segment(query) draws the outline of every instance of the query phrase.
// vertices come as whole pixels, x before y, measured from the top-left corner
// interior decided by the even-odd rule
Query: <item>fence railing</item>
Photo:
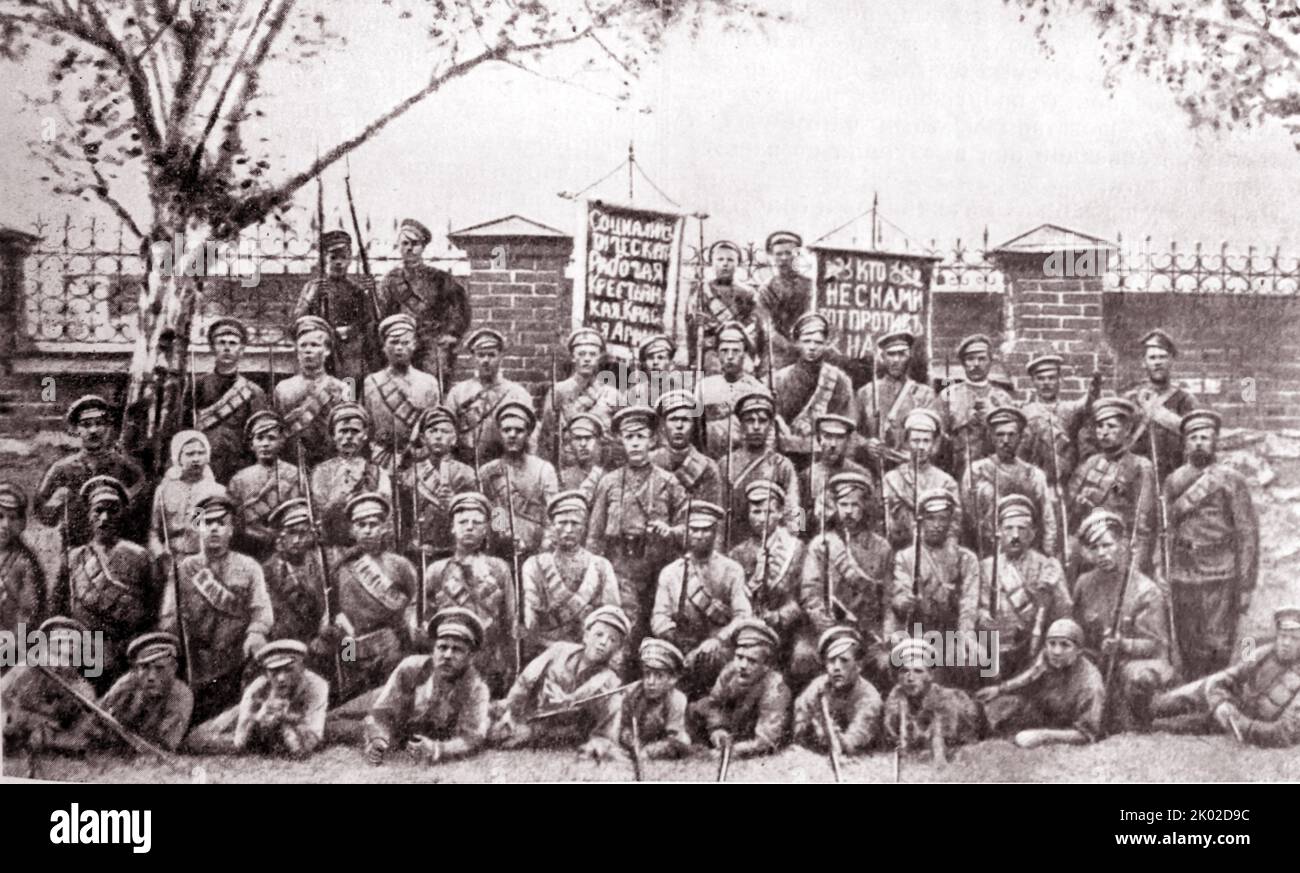
[[[127,346],[135,337],[137,300],[146,264],[133,239],[121,227],[92,221],[78,226],[67,216],[60,222],[38,222],[34,230],[40,241],[26,259],[20,328],[26,339],[41,344]],[[249,228],[235,244],[210,251],[202,268],[203,291],[193,329],[198,340],[212,320],[224,316],[240,317],[249,326],[254,344],[286,342],[289,314],[304,283],[316,272],[315,230],[303,234],[286,225],[264,224]],[[1149,236],[1134,245],[1121,240],[1102,265],[1106,289],[1114,292],[1300,296],[1300,258],[1251,247],[1244,254],[1200,246],[1157,248]],[[950,249],[940,249],[933,241],[917,253],[941,257],[934,269],[932,288],[937,292],[1004,293],[1005,277],[989,257],[987,237],[981,246],[964,245],[960,240]],[[395,227],[367,236],[367,249],[374,274],[379,277],[398,264]],[[767,282],[773,269],[761,244],[745,244],[736,279],[755,286]],[[707,250],[688,243],[683,250],[682,293],[707,270]],[[427,262],[462,276],[469,272],[469,261],[461,254],[445,248]],[[812,271],[812,257],[803,250],[795,267],[806,275]],[[182,244],[177,244],[173,263],[179,263]]]

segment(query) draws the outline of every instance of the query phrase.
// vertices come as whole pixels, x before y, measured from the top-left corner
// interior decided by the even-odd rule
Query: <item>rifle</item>
[[[512,611],[511,622],[512,652],[512,663],[515,677],[522,671],[522,649],[521,614],[523,601],[520,583],[521,579],[517,542],[515,536],[515,514],[513,504],[513,494],[508,460],[503,456],[501,460],[502,468],[505,474],[505,495],[511,544],[511,567],[512,577],[511,581],[516,601],[516,608]]]
[[[900,695],[899,720],[899,731],[898,740],[894,749],[893,769],[894,781],[897,785],[901,780],[901,763],[906,741],[908,704],[905,695]]]
[[[426,579],[428,570],[427,557],[424,546],[424,522],[422,508],[421,483],[417,463],[412,465],[412,495],[413,499],[416,529],[416,536],[415,541],[420,554],[420,576],[418,582],[418,596],[416,612],[417,625],[424,627],[425,617]]]
[[[1047,609],[1046,604],[1038,607],[1036,612],[1034,625],[1032,630],[1030,644],[1030,654],[1031,658],[1036,656],[1039,652],[1043,639],[1045,628]]]
[[[195,365],[195,353],[193,344],[191,341],[188,345],[189,357],[189,380],[191,407],[191,417],[192,427],[197,430],[198,407],[197,388]]]
[[[634,774],[634,781],[639,782],[643,782],[643,773],[641,755],[641,747],[638,718],[633,714],[630,718],[631,752],[631,757]]]
[[[733,416],[728,413],[727,425],[727,511],[724,522],[724,542],[728,550],[731,545],[732,523],[734,500],[734,484],[731,479],[732,467],[733,435]]]
[[[1123,609],[1125,597],[1133,576],[1137,568],[1137,562],[1133,555],[1133,550],[1136,544],[1136,534],[1137,526],[1135,523],[1130,538],[1128,554],[1128,565],[1119,590],[1107,637],[1118,637],[1123,616]],[[1116,671],[1120,658],[1118,647],[1107,663],[1105,673],[1105,687],[1107,699],[1111,699],[1111,692]]]
[[[769,535],[771,527],[770,521],[771,515],[771,496],[769,492],[764,508],[763,521],[764,525],[761,546],[763,565],[763,572],[760,582],[760,601],[766,601],[769,594],[770,555],[769,544]]]
[[[733,745],[733,741],[729,738],[722,746],[718,769],[717,773],[716,782],[721,783],[726,782],[729,769]]]
[[[473,454],[474,470],[476,486],[476,491],[481,494],[483,493],[483,488],[480,469],[480,449],[482,438],[482,434],[483,422],[480,423],[476,431],[476,437],[474,443]]]
[[[555,460],[554,464],[557,474],[561,468],[563,417],[557,392],[557,380],[555,351],[552,347],[550,355],[551,377],[551,395],[552,411],[555,417],[554,450]]]
[[[830,572],[829,553],[829,546],[826,529],[827,513],[827,492],[829,488],[829,478],[823,470],[823,485],[820,497],[820,518],[819,523],[822,557],[822,568],[824,576],[825,595],[828,614],[834,617],[834,582]],[[844,534],[845,546],[848,550],[848,536],[841,523],[841,529]],[[811,470],[816,469],[816,461],[814,458],[810,472],[810,484],[812,479]],[[817,447],[814,442],[814,452]]]
[[[316,175],[316,205],[318,238],[317,242],[318,256],[318,277],[322,287],[318,289],[323,318],[332,325],[329,309],[329,293],[322,293],[324,290],[323,286],[326,280],[326,259],[324,249],[320,239],[325,232],[324,222],[323,183],[320,173]],[[319,150],[317,150],[317,159],[319,162]]]
[[[312,529],[322,570],[322,590],[324,601],[326,621],[332,620],[334,613],[331,606],[329,581],[330,567],[325,547],[320,540],[320,531],[317,525],[310,479],[304,461],[301,443],[297,447],[297,461],[298,473],[305,497],[309,524]],[[339,695],[343,695],[344,689],[342,663],[339,651],[335,647],[334,658],[335,677]]]
[[[567,703],[553,709],[541,711],[528,716],[527,721],[538,721],[543,720],[574,711],[589,703],[623,693],[640,684],[640,679],[608,690],[592,694],[587,696]]]
[[[401,516],[402,518],[402,503],[399,492],[398,471],[398,453],[397,420],[394,419],[391,437],[390,478],[393,495],[393,532],[395,544],[395,551],[400,553],[403,542]]]
[[[827,697],[824,692],[821,698],[821,710],[827,735],[828,752],[836,784],[842,782],[841,773],[840,750],[839,739],[831,716]]]
[[[181,768],[176,758],[165,750],[134,733],[121,724],[117,718],[78,690],[65,679],[47,666],[35,663],[34,668],[94,716],[135,752],[153,757],[165,765]]]
[[[1153,419],[1147,426],[1152,465],[1155,471],[1154,479],[1158,512],[1157,546],[1161,557],[1161,570],[1164,580],[1164,587],[1170,592],[1166,598],[1170,638],[1170,661],[1176,673],[1181,673],[1182,660],[1177,628],[1173,607],[1172,586],[1172,575],[1168,537],[1169,522],[1166,496],[1159,479],[1159,457],[1155,431],[1155,423]],[[1235,597],[1230,609],[1235,611],[1236,607]],[[1236,623],[1235,618],[1232,622],[1235,628]]]
[[[170,538],[167,521],[164,516],[162,523],[164,544],[169,560],[169,582],[173,588],[173,593],[176,600],[176,610],[179,642],[184,658],[186,684],[193,687],[193,679],[188,637],[184,627],[184,616],[181,601],[181,593],[179,581],[179,573],[174,554],[171,549]],[[201,533],[199,536],[200,545],[202,544]]]
[[[352,195],[350,184],[350,162],[345,155],[345,192],[354,234],[357,238],[358,252],[363,275],[368,278],[372,277],[365,239],[362,234]],[[366,296],[371,308],[376,332],[382,317],[375,293],[373,288],[366,288]]]
[[[688,495],[688,501],[683,536],[683,578],[677,606],[677,613],[679,617],[684,615],[688,595],[690,562],[689,539],[689,530],[690,518],[693,502],[693,495]]]
[[[875,355],[874,351],[869,359],[873,404],[875,413],[877,438],[884,444],[883,418],[879,396]],[[883,454],[877,457],[876,470],[883,493],[884,472]],[[886,510],[883,514],[884,529],[886,538],[890,537],[892,528],[890,513]]]
[[[912,585],[912,597],[918,604],[913,613],[908,619],[908,625],[912,625],[916,618],[915,611],[919,608],[919,601],[921,594],[921,549],[922,545],[920,508],[919,503],[919,462],[914,454],[912,459],[913,475],[913,541],[914,551]]]
[[[996,529],[993,538],[993,546],[991,574],[990,607],[990,616],[995,620],[998,616],[1000,595],[998,578],[1000,549],[1000,536]],[[999,482],[997,462],[994,458],[993,469],[993,514],[995,526],[997,517],[997,508],[999,500]]]
[[[774,446],[778,453],[784,454],[783,442],[778,424],[779,416],[775,407],[776,395],[773,378],[773,368],[771,358],[769,352],[769,357],[767,371],[767,385],[769,392],[774,404],[772,423]],[[772,332],[770,321],[767,325],[768,337]]]
[[[1054,417],[1050,413],[1048,417],[1049,439],[1051,446],[1052,473],[1054,478],[1057,508],[1061,518],[1059,533],[1062,565],[1063,571],[1068,572],[1070,557],[1067,530],[1069,526],[1068,510],[1066,504],[1064,490],[1064,485],[1061,480],[1061,474],[1057,449]],[[1071,581],[1066,579],[1068,585]]]

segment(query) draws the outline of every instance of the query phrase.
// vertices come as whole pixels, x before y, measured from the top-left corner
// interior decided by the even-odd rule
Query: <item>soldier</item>
[[[743,370],[746,353],[751,347],[742,325],[729,323],[719,328],[717,335],[717,353],[721,372],[705,376],[696,390],[705,418],[705,454],[720,461],[742,442],[741,425],[735,411],[740,399],[754,393],[763,393],[766,389],[762,382]],[[765,435],[765,445],[775,446],[775,431]]]
[[[83,706],[37,666],[20,664],[9,670],[0,680],[0,709],[3,713],[3,748],[8,756],[25,750],[29,756],[46,750],[77,754],[84,749]],[[96,692],[81,674],[83,659],[78,651],[90,633],[79,621],[63,616],[55,616],[42,623],[37,631],[46,641],[48,653],[44,668],[55,674],[85,698],[93,700]]]
[[[730,502],[728,509],[732,514],[732,542],[740,542],[754,534],[749,524],[745,489],[750,482],[761,479],[775,482],[786,494],[787,523],[801,530],[804,526],[801,520],[802,494],[795,466],[789,458],[770,447],[768,439],[775,424],[775,406],[772,397],[764,391],[746,395],[735,405],[740,422],[742,441],[721,465],[725,471]]]
[[[740,325],[749,342],[742,370],[749,375],[766,370],[768,353],[767,333],[762,320],[765,314],[757,307],[757,297],[753,289],[735,281],[735,271],[742,256],[740,247],[728,241],[717,241],[707,250],[714,277],[702,288],[693,288],[685,304],[688,356],[693,365],[702,353],[702,372],[709,375],[721,372],[718,350],[718,331],[724,324],[733,323]]]
[[[176,584],[165,586],[157,627],[186,640],[194,704],[194,720],[200,722],[232,705],[239,697],[240,680],[244,663],[264,645],[273,622],[272,608],[261,567],[253,558],[230,549],[236,508],[232,498],[220,493],[206,496],[196,506],[195,522],[202,550],[178,562]]]
[[[643,758],[654,760],[683,758],[690,754],[692,744],[686,725],[687,697],[676,685],[685,663],[685,657],[675,645],[665,640],[648,637],[642,640],[639,651],[642,677],[629,691],[622,701],[622,717],[621,746],[630,752],[634,749],[633,730]]]
[[[28,500],[22,489],[10,482],[0,480],[0,630],[19,634],[20,626],[35,625],[46,611],[46,586],[44,572],[36,555],[22,539],[28,512]]]
[[[1039,653],[1044,631],[1054,621],[1072,616],[1074,606],[1059,562],[1034,548],[1036,508],[1030,499],[1020,494],[1013,494],[1000,499],[998,506],[998,530],[992,546],[998,548],[997,579],[993,580],[994,560],[992,555],[982,560],[978,626],[980,630],[994,631],[1000,648],[999,676],[1011,676],[1028,667]],[[992,614],[992,593],[995,580],[999,594],[997,615]]]
[[[527,665],[499,705],[496,720],[489,732],[489,741],[505,748],[566,746],[581,743],[578,756],[604,760],[616,753],[620,726],[620,701],[612,692],[619,688],[619,679],[610,662],[621,649],[632,627],[628,617],[618,607],[604,606],[590,613],[585,620],[583,642],[555,642]]]
[[[772,666],[780,641],[770,627],[756,618],[747,618],[737,622],[732,632],[733,654],[707,695],[688,706],[688,721],[718,755],[728,745],[734,757],[743,758],[775,753],[785,744],[790,715],[791,694],[780,672]]]
[[[1134,453],[1150,457],[1151,452],[1148,428],[1155,427],[1155,449],[1158,481],[1163,482],[1166,476],[1184,463],[1180,425],[1182,417],[1198,406],[1196,397],[1173,383],[1171,376],[1172,360],[1178,355],[1175,341],[1164,330],[1154,329],[1141,339],[1144,351],[1143,362],[1147,381],[1123,393],[1138,413],[1128,443]]]
[[[410,444],[421,412],[440,403],[442,394],[438,381],[434,376],[411,365],[415,347],[416,325],[412,316],[397,313],[384,319],[379,328],[387,367],[365,377],[363,396],[373,433],[371,457],[381,468],[394,468],[393,452],[399,453],[394,466],[403,467],[410,460],[407,453],[420,447]]]
[[[306,667],[307,646],[298,640],[279,640],[260,646],[255,658],[262,673],[244,689],[238,705],[197,726],[186,741],[186,750],[202,754],[239,754],[254,752],[261,754],[305,758],[318,749],[324,737],[330,688],[327,681]]]
[[[89,507],[92,536],[88,543],[71,549],[51,599],[57,611],[104,634],[104,671],[96,683],[100,692],[126,667],[125,650],[131,639],[151,626],[156,617],[162,580],[156,575],[149,552],[140,545],[121,538],[121,528],[129,497],[122,483],[110,476],[96,476],[83,483],[79,497]]]
[[[795,329],[795,322],[811,309],[813,297],[812,280],[796,271],[795,261],[803,242],[799,235],[790,231],[778,231],[769,235],[764,244],[773,268],[772,276],[759,290],[759,302],[769,315],[770,338],[774,366],[780,368],[794,364],[801,355]]]
[[[890,662],[897,668],[896,681],[884,703],[883,732],[885,745],[904,751],[930,749],[935,765],[946,763],[946,749],[975,741],[979,736],[980,723],[979,708],[966,692],[940,684],[937,680],[933,668],[939,659],[933,647],[922,639],[910,638],[899,642],[890,653]]]
[[[189,687],[177,676],[180,648],[179,640],[171,633],[151,632],[136,637],[126,649],[131,666],[130,671],[118,679],[98,704],[132,733],[168,751],[173,751],[179,746],[189,727],[194,698]],[[83,723],[87,745],[118,746],[121,741],[97,720],[88,715]]]
[[[1127,449],[1127,433],[1134,410],[1132,404],[1121,398],[1102,398],[1093,405],[1093,415],[1100,452],[1087,458],[1076,468],[1069,487],[1069,506],[1072,526],[1076,533],[1083,519],[1096,509],[1101,508],[1118,514],[1127,530],[1137,529],[1133,542],[1133,554],[1140,568],[1150,568],[1154,537],[1157,487],[1154,468],[1148,459]],[[1067,573],[1074,575],[1073,568],[1067,568]],[[1078,555],[1078,550],[1071,549],[1072,555]]]
[[[264,578],[272,606],[274,622],[268,636],[274,639],[295,639],[308,644],[320,633],[327,619],[325,615],[325,597],[327,574],[321,563],[306,498],[296,498],[282,502],[273,512],[268,520],[276,531],[275,552],[262,566]]]
[[[1005,391],[989,382],[992,341],[985,335],[973,335],[962,340],[955,351],[965,373],[965,381],[952,383],[940,391],[931,408],[940,414],[941,432],[947,434],[949,455],[945,468],[958,480],[964,475],[968,454],[972,462],[991,454],[992,448],[985,424],[985,415],[994,408],[1015,406],[1013,398]]]
[[[185,430],[174,435],[170,444],[172,464],[165,477],[154,491],[148,542],[149,551],[155,558],[168,555],[168,544],[177,559],[199,552],[198,540],[192,524],[194,508],[198,500],[210,493],[224,489],[216,481],[209,463],[210,449],[207,437],[198,430]]]
[[[1056,744],[1081,745],[1100,739],[1105,701],[1105,684],[1096,666],[1083,654],[1084,636],[1082,628],[1070,618],[1058,618],[1047,630],[1046,647],[1024,671],[1003,682],[981,689],[975,698],[983,704],[990,735],[1001,735],[1015,730],[1014,743],[1023,749]]]
[[[677,477],[650,463],[649,440],[655,428],[656,416],[652,408],[628,407],[615,414],[612,424],[621,441],[626,462],[622,467],[606,472],[598,484],[591,505],[588,529],[587,549],[610,560],[620,584],[621,606],[631,622],[632,644],[638,644],[649,618],[660,570],[675,557],[682,534],[680,525],[688,499]]]
[[[804,554],[798,602],[806,619],[805,632],[797,639],[791,666],[791,680],[797,682],[815,675],[819,668],[815,641],[834,627],[847,625],[856,629],[863,640],[868,671],[881,686],[892,678],[888,666],[888,650],[884,645],[884,618],[892,592],[893,554],[887,541],[871,529],[872,483],[864,474],[846,472],[830,478],[828,528],[810,540]],[[827,607],[827,591],[834,599],[834,607]]]
[[[1108,724],[1118,730],[1149,730],[1152,717],[1150,704],[1155,693],[1174,679],[1175,672],[1171,664],[1167,601],[1158,585],[1132,565],[1124,540],[1125,528],[1123,518],[1107,510],[1096,510],[1080,525],[1080,540],[1095,553],[1095,568],[1080,576],[1075,587],[1075,618],[1085,631],[1085,646],[1099,655],[1109,681],[1112,660],[1116,660],[1116,686],[1107,688]],[[1114,624],[1117,601],[1124,597],[1117,628]]]
[[[791,435],[781,441],[784,452],[805,456],[810,453],[815,423],[820,416],[831,415],[846,417],[851,422],[856,420],[852,382],[843,370],[826,360],[831,333],[830,322],[819,313],[809,313],[799,317],[794,326],[794,334],[800,349],[800,359],[776,372],[773,380],[778,418],[789,426]]]
[[[442,386],[450,384],[455,362],[454,350],[471,323],[471,308],[466,289],[451,274],[424,264],[421,255],[433,238],[428,228],[414,219],[404,219],[400,226],[398,244],[402,263],[384,276],[379,287],[381,312],[385,317],[401,313],[409,316],[418,327],[415,339],[414,362],[423,371],[435,375]]]
[[[885,510],[889,515],[888,527],[890,543],[894,548],[902,548],[914,540],[915,509],[913,502],[917,494],[938,489],[945,491],[953,497],[955,522],[949,536],[955,543],[962,526],[961,496],[957,481],[932,463],[942,437],[941,424],[938,416],[929,409],[918,409],[909,414],[904,425],[911,462],[900,465],[886,474],[882,488]]]
[[[280,458],[284,448],[283,425],[279,415],[270,411],[260,411],[249,418],[246,424],[247,438],[256,459],[254,464],[236,473],[229,482],[228,493],[237,507],[238,537],[236,544],[238,550],[261,560],[270,555],[276,534],[268,522],[271,514],[283,501],[303,496],[303,490],[298,468]]]
[[[898,634],[916,636],[922,632],[959,633],[960,645],[964,646],[965,665],[947,664],[944,679],[958,685],[976,681],[970,668],[983,662],[974,634],[980,586],[980,567],[976,555],[952,541],[950,530],[954,522],[955,501],[946,490],[921,492],[919,514],[921,555],[919,580],[914,579],[916,567],[914,544],[895,553],[893,565],[893,595],[884,622],[885,638],[893,640]]]
[[[563,490],[579,490],[590,500],[594,495],[597,484],[606,471],[600,460],[601,447],[605,433],[605,425],[597,416],[579,413],[570,418],[567,425],[568,440],[571,451],[572,464],[561,469],[559,473],[559,487]]]
[[[739,622],[753,615],[743,569],[735,560],[715,551],[717,525],[724,512],[720,506],[703,501],[691,501],[687,521],[687,553],[659,572],[650,627],[652,635],[673,643],[685,652],[683,681],[688,696],[697,696],[709,688],[732,655],[729,645],[731,632]]]
[[[362,728],[365,758],[371,765],[380,765],[392,744],[405,744],[406,753],[416,760],[430,765],[476,755],[485,744],[489,727],[489,689],[471,661],[483,642],[484,630],[477,616],[469,609],[454,607],[439,610],[428,623],[427,636],[433,641],[431,654],[412,655],[403,659],[382,689],[364,696],[370,703]]]
[[[629,383],[621,405],[655,407],[667,393],[684,390],[694,392],[699,387],[693,384],[693,372],[677,369],[673,363],[678,347],[671,337],[664,334],[654,334],[644,339],[638,347],[637,354],[640,368],[629,375]]]
[[[424,447],[423,456],[402,474],[405,489],[414,496],[414,517],[422,527],[419,539],[427,556],[433,559],[445,558],[452,550],[450,503],[454,495],[477,488],[476,472],[473,468],[455,459],[451,454],[456,438],[456,417],[445,405],[426,409],[420,418],[416,435]]]
[[[861,676],[862,636],[853,627],[837,626],[826,630],[818,639],[817,649],[826,673],[815,678],[794,702],[793,737],[795,742],[819,752],[826,752],[830,746],[830,731],[834,731],[836,747],[845,755],[865,754],[878,736],[883,703],[881,695],[873,685]],[[823,699],[831,721],[828,726],[822,707]]]
[[[1224,669],[1230,661],[1238,616],[1247,614],[1258,576],[1259,534],[1258,522],[1246,478],[1232,467],[1217,462],[1216,453],[1221,417],[1211,410],[1195,410],[1183,416],[1182,429],[1187,463],[1170,474],[1162,484],[1170,528],[1165,535],[1170,554],[1171,596],[1183,668],[1191,679]]]
[[[1274,612],[1275,639],[1232,666],[1157,697],[1153,703],[1153,712],[1161,717],[1185,713],[1192,715],[1192,723],[1179,725],[1184,731],[1189,727],[1195,732],[1229,732],[1242,743],[1254,746],[1279,748],[1300,745],[1300,607],[1283,607]]]
[[[805,502],[802,508],[805,524],[800,526],[799,533],[805,533],[812,524],[819,530],[823,504],[822,493],[828,481],[836,475],[846,472],[870,476],[866,469],[848,457],[849,445],[854,426],[853,419],[844,416],[827,414],[819,416],[815,419],[816,461],[799,475]]]
[[[206,336],[214,361],[212,372],[194,376],[194,428],[206,434],[210,447],[210,463],[213,474],[217,481],[224,483],[238,470],[247,465],[251,459],[244,440],[245,425],[250,415],[269,406],[263,389],[238,371],[249,338],[247,328],[236,318],[219,318],[211,323]]]
[[[428,566],[425,580],[426,612],[441,608],[461,607],[471,609],[482,625],[483,636],[475,651],[475,664],[478,672],[496,693],[504,693],[512,667],[517,601],[510,565],[503,560],[485,553],[491,508],[486,498],[475,492],[464,492],[451,499],[450,509],[454,549],[453,554]],[[413,608],[407,624],[419,628]]]
[[[790,531],[785,522],[785,493],[777,484],[759,479],[746,487],[750,526],[756,533],[730,550],[729,556],[740,565],[744,575],[746,590],[753,614],[769,625],[782,640],[777,663],[783,666],[789,664],[796,635],[801,629],[805,619],[798,600],[802,570],[804,566],[804,544]]]
[[[699,451],[691,442],[698,415],[699,405],[695,394],[685,391],[674,391],[660,396],[658,410],[663,439],[660,446],[651,452],[652,463],[676,476],[689,498],[717,503],[722,499],[721,473],[717,462]]]
[[[122,517],[132,518],[135,502],[145,484],[145,474],[134,460],[118,451],[114,445],[115,437],[110,405],[98,395],[86,395],[73,402],[66,413],[68,426],[79,443],[79,450],[54,462],[44,474],[33,501],[37,517],[46,527],[60,527],[65,548],[83,545],[91,538],[89,508],[79,497],[86,481],[96,476],[110,476],[125,486],[129,500]]]
[[[352,239],[346,231],[334,230],[321,233],[319,244],[324,253],[326,276],[310,279],[303,288],[290,317],[297,321],[308,315],[320,318],[330,327],[334,355],[333,366],[335,375],[351,382],[353,393],[367,374],[379,368],[380,364],[376,346],[378,317],[376,309],[374,279],[369,276],[359,277],[356,282],[347,275],[352,256]]]
[[[532,409],[532,397],[523,386],[500,375],[501,354],[506,341],[501,334],[489,328],[482,328],[473,332],[466,338],[465,345],[475,358],[476,376],[458,383],[447,393],[444,403],[456,417],[458,424],[458,445],[462,460],[477,467],[483,462],[496,458],[503,450],[502,438],[497,428],[495,414],[498,408],[508,402],[520,403]]]
[[[530,405],[507,401],[497,408],[495,416],[503,447],[503,455],[483,465],[480,473],[485,495],[493,505],[491,542],[494,553],[503,558],[515,553],[521,562],[541,548],[546,522],[546,505],[559,491],[558,478],[553,465],[529,451],[529,442],[537,422]]]
[[[968,531],[967,544],[974,546],[981,557],[990,553],[997,526],[996,520],[995,491],[999,498],[1013,494],[1023,495],[1032,502],[1036,518],[1041,520],[1037,532],[1041,538],[1033,544],[1046,555],[1057,555],[1059,530],[1046,476],[1043,471],[1017,456],[1027,422],[1025,416],[1015,407],[1000,407],[986,413],[985,424],[994,446],[994,454],[975,461],[960,483]]]
[[[909,460],[905,422],[914,410],[933,407],[935,396],[932,387],[909,379],[915,336],[906,330],[887,334],[876,341],[883,366],[875,366],[876,385],[867,384],[858,389],[856,397],[857,421],[856,430],[865,440],[862,453],[879,470],[892,468]]]
[[[1064,488],[1082,456],[1078,445],[1084,438],[1083,430],[1089,421],[1092,404],[1100,395],[1100,374],[1094,374],[1087,395],[1074,401],[1061,400],[1059,396],[1063,358],[1052,353],[1032,358],[1025,369],[1035,385],[1030,400],[1019,408],[1027,420],[1026,431],[1018,452],[1019,456],[1045,472],[1051,489]],[[1065,520],[1057,519],[1063,530]]]
[[[584,549],[589,504],[580,491],[565,491],[552,498],[547,507],[554,549],[533,555],[523,563],[521,586],[523,594],[523,626],[526,634],[525,659],[530,660],[552,643],[564,640],[575,641],[581,638],[585,617],[600,606],[617,606],[621,603],[618,581],[609,560]]]
[[[383,494],[365,491],[349,500],[346,510],[355,544],[333,570],[336,614],[312,645],[313,656],[324,661],[339,651],[343,686],[335,691],[341,701],[383,684],[410,646],[406,616],[407,608],[417,596],[418,583],[416,571],[406,558],[386,549],[391,503]]]
[[[573,449],[562,440],[569,421],[578,413],[596,416],[604,427],[608,424],[614,412],[620,405],[620,396],[607,371],[598,372],[606,352],[605,340],[599,331],[584,327],[573,331],[569,336],[567,342],[572,368],[570,377],[555,384],[544,399],[540,417],[540,453],[555,460],[558,468],[575,462]]]
[[[274,390],[274,406],[284,421],[286,445],[295,459],[300,448],[305,464],[313,466],[327,458],[332,448],[328,430],[328,414],[337,403],[353,399],[356,383],[347,384],[324,371],[325,358],[331,354],[332,328],[328,322],[313,316],[304,316],[295,322],[295,332],[298,374],[278,383]]]
[[[320,520],[324,545],[331,547],[331,561],[337,559],[339,550],[353,545],[350,520],[347,510],[350,501],[360,493],[375,492],[392,501],[392,481],[384,468],[365,455],[371,423],[366,410],[358,403],[346,401],[335,406],[329,413],[329,430],[336,453],[320,463],[311,471],[310,478],[314,513]]]

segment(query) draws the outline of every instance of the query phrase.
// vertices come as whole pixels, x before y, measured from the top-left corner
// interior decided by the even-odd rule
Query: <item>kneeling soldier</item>
[[[432,654],[406,657],[389,678],[385,686],[370,698],[370,707],[363,726],[366,758],[372,765],[380,764],[392,744],[405,741],[409,755],[428,764],[474,755],[484,746],[489,725],[489,690],[470,660],[483,642],[483,626],[477,616],[468,609],[453,607],[438,611],[429,622],[428,634],[434,641]]]
[[[39,667],[18,664],[0,679],[0,709],[3,713],[3,748],[8,755],[24,749],[30,754],[46,750],[77,752],[83,748],[83,736],[79,728],[85,710],[73,695],[64,690]],[[77,650],[90,633],[86,627],[74,619],[56,615],[41,624],[38,631],[47,640],[49,652],[48,670],[88,699],[94,699],[94,690],[80,672],[81,657]]]
[[[1001,734],[1016,729],[1014,743],[1024,749],[1053,744],[1085,744],[1100,738],[1105,699],[1105,686],[1099,670],[1083,655],[1084,632],[1073,619],[1060,618],[1047,630],[1046,647],[1028,669],[1005,682],[980,690],[975,697],[983,703],[990,734]]]
[[[632,749],[634,728],[642,756],[649,759],[672,759],[684,757],[690,753],[691,743],[686,727],[687,697],[675,684],[684,664],[684,655],[673,643],[655,638],[645,638],[640,645],[641,681],[629,691],[622,705],[622,723],[621,742],[625,749]]]
[[[244,691],[238,706],[195,728],[186,743],[188,749],[199,753],[222,754],[253,752],[304,757],[315,751],[322,741],[327,711],[329,688],[327,681],[305,667],[307,646],[297,640],[280,640],[266,644],[257,653],[256,659],[263,672]]]
[[[936,763],[946,761],[945,748],[977,740],[979,732],[979,710],[973,700],[963,691],[941,685],[934,679],[933,666],[940,659],[932,646],[920,639],[911,638],[901,641],[892,651],[890,657],[897,670],[896,684],[886,699],[883,726],[886,744],[906,750],[931,749]]]
[[[584,642],[556,642],[526,666],[499,707],[499,714],[489,733],[490,741],[505,748],[570,746],[580,742],[579,755],[599,760],[610,757],[616,750],[620,723],[620,697],[614,693],[619,687],[619,678],[610,664],[632,628],[626,614],[617,607],[606,606],[593,611],[585,620]]]
[[[863,641],[861,634],[852,627],[838,626],[827,630],[818,640],[818,650],[826,672],[812,681],[795,702],[793,736],[795,742],[820,752],[828,751],[828,729],[833,730],[838,740],[838,747],[848,755],[866,753],[878,735],[883,702],[878,690],[862,677],[860,661]],[[822,706],[824,701],[832,724],[827,725]]]
[[[1300,744],[1300,607],[1286,607],[1275,611],[1274,622],[1277,634],[1273,643],[1256,650],[1248,657],[1226,669],[1157,697],[1153,703],[1153,710],[1158,717],[1176,715],[1189,710],[1200,710],[1200,718],[1191,726],[1196,732],[1220,730],[1231,733],[1246,744],[1265,747],[1288,747]]]
[[[177,676],[180,641],[171,633],[153,632],[140,635],[130,643],[126,651],[131,664],[130,671],[117,680],[100,702],[101,707],[116,718],[127,730],[169,751],[177,749],[189,727],[193,706],[193,696],[189,687]],[[114,745],[118,739],[97,720],[88,721],[88,742],[97,745]]]
[[[759,619],[749,617],[738,622],[733,635],[734,655],[722,672],[708,695],[690,705],[688,713],[696,731],[706,736],[713,749],[719,753],[729,744],[735,757],[747,757],[774,753],[784,744],[788,727],[791,695],[782,675],[772,666],[780,642],[775,632]]]

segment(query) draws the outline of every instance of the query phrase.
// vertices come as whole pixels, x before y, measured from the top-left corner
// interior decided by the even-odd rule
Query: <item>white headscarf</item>
[[[197,430],[183,430],[173,436],[170,443],[170,453],[171,465],[166,474],[168,479],[181,479],[180,453],[190,443],[197,442],[201,443],[207,452],[210,460],[211,450],[210,443],[205,434]],[[200,480],[215,480],[214,475],[209,464],[205,464]]]

